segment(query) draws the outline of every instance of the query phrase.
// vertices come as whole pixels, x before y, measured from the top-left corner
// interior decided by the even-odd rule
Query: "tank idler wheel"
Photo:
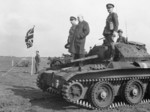
[[[37,76],[37,80],[36,83],[38,87],[44,91],[46,91],[48,88],[49,87],[45,82],[44,78],[43,73],[41,73]]]
[[[126,100],[128,104],[134,105],[140,103],[141,99],[142,100],[144,96],[144,90],[142,82],[139,80],[131,80],[129,81],[128,81],[125,87],[124,95],[125,99]]]
[[[114,94],[114,89],[112,85],[108,82],[97,82],[93,87],[91,93],[91,101],[93,105],[97,108],[102,109],[108,108],[112,103],[114,100],[115,95]]]
[[[71,82],[66,85],[64,85],[63,90],[64,94],[63,95],[64,98],[68,101],[74,102],[83,98],[84,94],[84,88],[82,84],[78,82],[72,81],[74,82]]]

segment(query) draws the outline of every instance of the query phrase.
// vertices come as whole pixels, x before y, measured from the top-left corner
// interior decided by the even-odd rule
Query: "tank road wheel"
[[[138,104],[143,98],[144,96],[144,90],[142,82],[138,80],[132,80],[128,81],[125,87],[124,95],[125,99],[127,102],[128,103],[132,105]]]
[[[63,91],[62,89],[63,93],[64,100],[65,98],[68,102],[69,101],[73,102],[78,100],[82,98],[83,98],[84,89],[82,84],[78,82],[69,82],[69,83],[64,85],[63,87]]]
[[[110,106],[114,100],[114,90],[112,85],[108,82],[97,82],[93,87],[91,93],[91,100],[93,105],[97,108],[104,109],[104,108],[108,108],[109,104]]]

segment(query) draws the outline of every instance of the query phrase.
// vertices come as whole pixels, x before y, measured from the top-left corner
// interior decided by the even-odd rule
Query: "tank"
[[[109,61],[110,54],[109,46],[104,44],[103,45],[95,46],[90,50],[86,57],[74,60],[70,60],[70,62],[62,64],[58,66],[53,66],[53,67],[41,70],[37,78],[37,85],[40,89],[49,93],[63,97],[67,102],[73,103],[77,105],[92,109],[96,109],[100,110],[107,109],[117,108],[121,106],[127,106],[125,105],[132,106],[137,105],[143,103],[149,102],[150,90],[150,56],[147,51],[145,44],[130,41],[126,44],[122,43],[115,43],[115,56],[113,61]]]

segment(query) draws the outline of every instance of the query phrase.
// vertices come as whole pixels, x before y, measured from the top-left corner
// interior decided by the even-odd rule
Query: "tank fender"
[[[107,68],[119,69],[132,68],[133,68],[137,67],[130,62],[110,62],[107,66]]]
[[[138,67],[142,68],[146,68],[144,69],[149,68],[150,68],[150,61],[143,61],[139,62],[134,62],[133,64]]]

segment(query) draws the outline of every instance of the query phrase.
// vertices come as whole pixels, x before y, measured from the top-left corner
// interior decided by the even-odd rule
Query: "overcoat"
[[[76,26],[77,25],[74,25],[70,28],[69,33],[68,39],[69,47],[68,52],[69,50],[69,52],[74,54],[75,53],[74,40],[75,40],[74,35],[75,30]]]
[[[74,35],[75,41],[74,40],[75,53],[78,54],[84,54],[84,49],[86,38],[86,37],[89,33],[90,31],[88,23],[86,21],[82,21],[81,23],[80,21],[76,27]]]

